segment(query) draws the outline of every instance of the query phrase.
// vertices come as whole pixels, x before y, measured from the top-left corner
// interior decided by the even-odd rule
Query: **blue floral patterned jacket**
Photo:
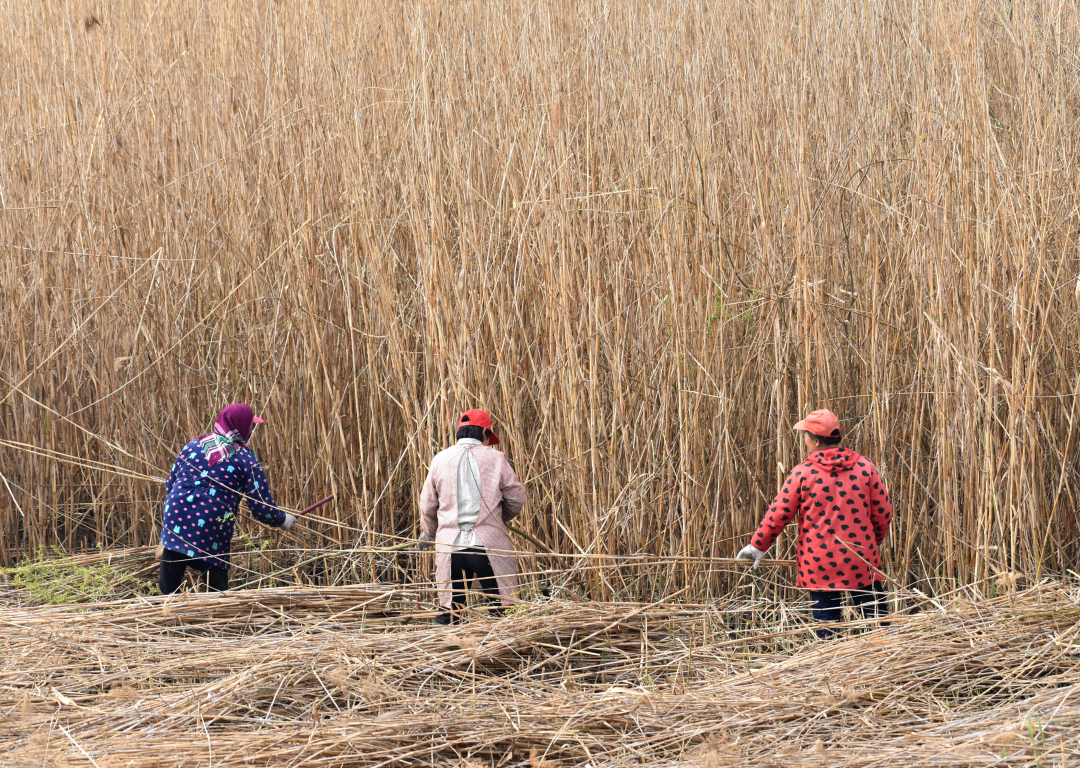
[[[181,451],[167,480],[161,543],[165,548],[190,557],[201,559],[216,567],[228,570],[230,547],[240,501],[246,497],[249,509],[256,519],[269,526],[282,526],[286,513],[276,507],[266,476],[253,452],[246,446],[211,468],[197,439],[190,443]]]

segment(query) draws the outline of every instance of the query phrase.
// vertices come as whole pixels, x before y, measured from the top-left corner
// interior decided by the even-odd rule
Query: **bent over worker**
[[[793,427],[801,433],[810,457],[792,470],[749,544],[738,553],[738,559],[755,559],[755,568],[783,529],[792,519],[797,518],[797,586],[809,590],[815,619],[821,622],[840,622],[842,602],[846,593],[867,619],[886,613],[879,549],[888,531],[893,511],[889,495],[876,468],[868,459],[840,445],[842,435],[838,418],[830,410],[817,410]],[[833,631],[820,628],[818,637],[829,637]]]
[[[177,458],[166,484],[161,544],[163,548],[160,564],[159,587],[162,595],[179,591],[186,568],[190,567],[206,577],[210,590],[218,591],[227,590],[231,541],[241,499],[247,498],[249,510],[256,519],[269,526],[290,529],[296,518],[276,507],[267,478],[256,457],[247,445],[255,424],[263,423],[262,419],[255,417],[249,405],[241,403],[227,406],[217,417],[212,433],[192,441],[186,445]]]
[[[436,624],[456,624],[467,601],[467,590],[474,580],[478,582],[489,608],[500,610],[499,604],[511,598],[517,585],[516,558],[503,522],[519,515],[526,499],[526,491],[503,453],[491,447],[500,443],[492,428],[491,418],[485,411],[477,409],[464,413],[459,420],[456,445],[437,454],[433,460],[420,497],[421,535],[418,544],[421,548],[436,546],[436,571],[440,608]]]

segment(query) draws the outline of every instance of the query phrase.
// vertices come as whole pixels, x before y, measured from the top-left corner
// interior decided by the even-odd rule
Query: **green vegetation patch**
[[[12,568],[2,569],[9,585],[26,591],[34,602],[57,605],[78,603],[95,602],[152,593],[153,583],[116,569],[104,562],[92,565],[80,566],[59,560],[51,560],[39,555],[39,558]]]

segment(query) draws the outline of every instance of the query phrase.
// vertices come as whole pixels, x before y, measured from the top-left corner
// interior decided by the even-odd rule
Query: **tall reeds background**
[[[0,15],[0,560],[54,545],[69,550],[155,543],[164,477],[181,445],[208,430],[220,406],[247,400],[268,420],[253,442],[281,502],[296,509],[334,491],[339,502],[301,537],[308,546],[370,545],[416,535],[415,503],[432,454],[449,444],[458,411],[479,405],[493,412],[505,449],[532,494],[521,526],[559,552],[729,556],[748,539],[782,478],[802,454],[789,426],[811,408],[832,407],[848,428],[848,443],[880,467],[898,511],[885,549],[889,572],[898,583],[1074,569],[1078,547],[1080,339],[1080,198],[1080,12],[1069,2],[562,2],[362,2],[34,3],[17,0]],[[665,586],[690,584],[699,595],[724,586],[707,564],[684,561],[667,568]],[[632,572],[594,570],[586,581],[595,596],[634,585]],[[791,535],[773,553],[790,555]]]

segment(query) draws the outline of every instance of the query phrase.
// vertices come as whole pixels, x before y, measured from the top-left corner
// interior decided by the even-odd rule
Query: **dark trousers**
[[[453,611],[447,611],[444,607],[435,621],[439,624],[458,623],[458,613],[467,603],[467,591],[474,578],[478,579],[482,590],[485,594],[485,600],[489,605],[499,602],[500,598],[498,584],[488,557],[483,549],[471,548],[465,550],[451,553],[451,575],[453,595],[452,600]]]
[[[159,588],[162,595],[171,594],[179,591],[187,568],[192,568],[200,572],[200,581],[204,576],[211,591],[226,591],[228,587],[228,570],[211,565],[203,560],[195,558],[189,558],[181,554],[165,548],[160,561],[159,576]]]
[[[838,622],[842,620],[842,607],[845,594],[850,596],[852,603],[866,619],[875,618],[887,615],[888,611],[883,582],[874,582],[869,588],[860,590],[840,591],[810,591],[813,608],[813,618],[819,622]],[[817,629],[818,638],[828,638],[836,633],[833,629]]]

